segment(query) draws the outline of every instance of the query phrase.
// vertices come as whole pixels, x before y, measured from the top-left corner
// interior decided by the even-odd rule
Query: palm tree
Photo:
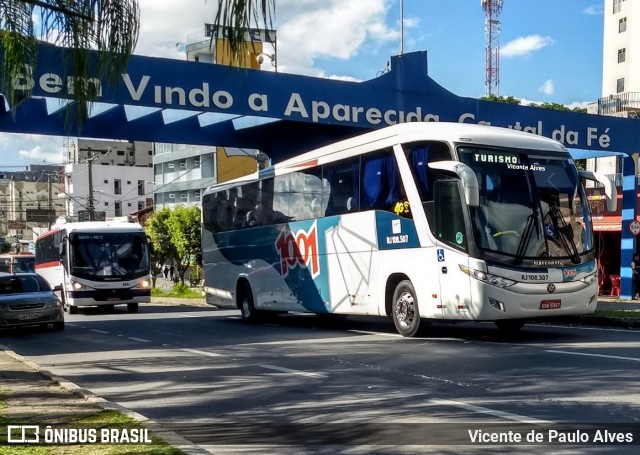
[[[275,15],[275,0],[218,0],[218,6],[216,15],[214,21],[214,26],[224,27],[228,29],[228,33],[225,37],[228,39],[231,52],[235,57],[239,54],[244,44],[244,31],[252,26],[260,24],[268,29],[272,29],[272,19]]]
[[[65,78],[70,77],[73,82],[69,97],[75,100],[76,110],[67,112],[67,120],[75,119],[79,127],[87,115],[87,104],[97,99],[95,88],[83,83],[90,75],[90,71],[96,71],[109,82],[115,82],[127,65],[128,59],[135,47],[139,33],[140,15],[138,0],[0,0],[0,56],[2,60],[0,80],[0,92],[4,93],[13,111],[20,100],[30,96],[30,90],[13,90],[12,81],[21,75],[29,76],[33,74],[37,58],[36,53],[38,40],[65,48],[62,64]],[[87,50],[100,51],[90,54]]]

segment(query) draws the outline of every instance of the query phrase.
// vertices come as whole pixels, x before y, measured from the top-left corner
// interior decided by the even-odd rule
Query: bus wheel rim
[[[404,292],[399,297],[396,302],[396,315],[399,322],[404,325],[410,325],[413,320],[414,312],[414,300],[412,295],[408,292]]]

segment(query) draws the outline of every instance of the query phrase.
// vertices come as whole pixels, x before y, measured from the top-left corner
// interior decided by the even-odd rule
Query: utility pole
[[[90,155],[87,159],[88,167],[88,182],[89,190],[88,203],[89,221],[95,221],[95,210],[93,193],[94,193],[93,187],[92,164],[94,160],[97,155],[91,155],[91,148],[88,149]]]

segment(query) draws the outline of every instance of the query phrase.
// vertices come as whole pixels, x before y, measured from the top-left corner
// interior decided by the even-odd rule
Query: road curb
[[[107,410],[115,410],[137,421],[140,425],[149,430],[152,435],[157,437],[173,447],[178,449],[189,455],[210,455],[210,452],[186,439],[172,431],[164,429],[160,423],[141,414],[116,403],[111,402],[78,385],[47,370],[42,369],[36,364],[26,359],[0,343],[0,350],[10,357],[26,365],[44,378],[53,382],[66,389],[90,403],[95,404],[102,409]]]

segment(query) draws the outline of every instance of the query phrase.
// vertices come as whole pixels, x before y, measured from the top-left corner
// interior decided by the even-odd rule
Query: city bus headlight
[[[74,291],[81,290],[85,290],[86,288],[87,287],[82,284],[74,281],[73,283],[72,281],[72,288]]]
[[[137,288],[145,289],[150,287],[150,281],[146,280],[144,280],[139,283],[138,284],[136,287]]]
[[[584,277],[580,278],[580,282],[581,281],[589,285],[597,281],[597,273],[595,270],[594,272]]]
[[[517,282],[505,278],[484,272],[469,268],[463,265],[459,265],[460,269],[471,277],[475,279],[483,282],[497,287],[504,288],[514,285]]]

